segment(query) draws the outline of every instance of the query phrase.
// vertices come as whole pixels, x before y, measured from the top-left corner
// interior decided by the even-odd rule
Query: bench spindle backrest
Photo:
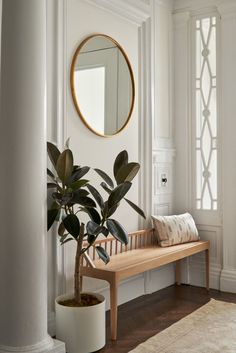
[[[129,234],[129,243],[126,245],[121,244],[121,243],[109,235],[107,238],[99,239],[95,241],[94,246],[88,249],[87,254],[92,262],[98,260],[98,256],[95,247],[99,245],[105,249],[110,256],[125,252],[136,249],[145,248],[150,247],[156,244],[154,234],[154,229],[148,229],[146,230],[142,230],[130,233]],[[92,265],[91,264],[86,257],[83,257],[82,265],[87,267]],[[84,245],[86,247],[86,241]]]

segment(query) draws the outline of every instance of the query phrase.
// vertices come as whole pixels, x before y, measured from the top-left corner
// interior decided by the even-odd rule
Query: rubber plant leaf
[[[108,219],[106,222],[107,227],[109,231],[113,236],[116,239],[123,244],[127,245],[128,243],[128,234],[127,232],[119,222],[113,219]]]
[[[110,258],[108,254],[105,249],[100,246],[96,246],[96,250],[99,257],[106,265],[110,260]]]
[[[127,203],[141,216],[145,219],[146,219],[146,216],[142,209],[140,208],[135,204],[131,201],[125,198],[124,198]]]
[[[113,191],[110,189],[109,188],[105,182],[103,182],[100,184],[103,189],[109,194]]]
[[[74,197],[72,198],[72,202],[86,207],[90,207],[95,208],[96,206],[96,202],[95,204],[94,200],[89,197],[85,196],[80,196],[78,197]]]
[[[101,226],[92,221],[88,221],[87,226],[86,224],[86,229],[87,233],[91,235],[95,235],[95,236],[99,234],[99,232],[100,234],[103,228],[103,226]]]
[[[116,180],[117,182],[117,175],[121,167],[128,164],[128,154],[126,150],[122,151],[121,151],[117,156],[114,163],[113,169],[113,173]]]
[[[75,191],[84,186],[87,185],[87,184],[89,181],[85,179],[82,179],[78,180],[74,182],[71,184],[70,183],[70,188]]]
[[[56,219],[59,212],[59,209],[57,208],[52,209],[48,210],[47,215],[47,230],[49,230],[53,224]]]
[[[72,237],[76,239],[79,235],[80,231],[80,224],[79,220],[75,214],[69,214],[63,219],[63,223],[65,227],[65,228],[68,232],[68,233],[72,235]]]
[[[60,152],[57,147],[53,144],[49,142],[47,142],[47,149],[48,155],[55,169],[56,169],[57,161],[61,153]]]
[[[109,209],[120,202],[125,195],[126,195],[130,188],[132,184],[129,182],[125,182],[119,185],[113,190],[109,196],[108,201],[108,209]]]
[[[108,185],[112,188],[114,188],[114,185],[112,179],[103,171],[99,169],[95,168],[94,170],[99,174]]]
[[[71,176],[67,181],[66,184],[69,185],[70,185],[75,182],[82,178],[83,176],[87,174],[90,169],[90,167],[86,166],[82,167],[79,167],[73,171],[72,175]]]
[[[88,184],[87,187],[94,198],[100,207],[102,210],[104,206],[104,201],[101,195],[100,194],[92,185]]]
[[[133,162],[131,163],[127,163],[129,164],[125,165],[119,169],[116,179],[118,184],[122,183],[126,181],[130,181],[131,182],[134,178],[138,172],[140,168],[140,167],[139,163],[135,163]]]
[[[91,220],[98,224],[102,223],[101,222],[101,218],[99,214],[95,208],[89,208],[89,207],[87,208],[85,207],[81,209],[82,211],[86,212],[89,216]]]
[[[53,179],[55,179],[55,175],[47,168],[47,175]]]
[[[71,150],[67,149],[66,148],[60,155],[57,161],[56,170],[60,179],[61,180],[64,185],[66,181],[71,175],[73,170],[73,155]]]

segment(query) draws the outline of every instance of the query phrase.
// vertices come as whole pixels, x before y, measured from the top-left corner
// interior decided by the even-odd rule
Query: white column
[[[46,266],[47,260],[46,253],[46,194],[45,190],[46,180],[46,35],[46,0],[3,0],[2,19],[1,103],[0,108],[0,163],[1,167],[0,178],[1,191],[0,206],[1,243],[0,248],[0,353],[11,352],[32,352],[36,353],[57,352],[65,352],[64,344],[54,341],[47,333],[47,277]]]
[[[222,182],[223,214],[223,270],[221,274],[220,289],[224,291],[236,292],[236,258],[235,254],[236,250],[236,225],[235,210],[236,188],[236,166],[235,162],[236,148],[235,132],[236,128],[236,121],[235,117],[236,105],[235,94],[236,72],[235,60],[236,54],[236,45],[235,41],[236,31],[236,6],[235,1],[226,1],[218,8],[221,15],[221,89],[222,95],[221,104],[222,102],[221,117],[222,123],[221,130],[223,146],[222,151]]]

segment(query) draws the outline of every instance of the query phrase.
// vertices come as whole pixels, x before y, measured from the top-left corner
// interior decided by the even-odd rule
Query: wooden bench
[[[98,258],[94,247],[90,248],[90,252],[85,254],[81,268],[81,276],[86,276],[104,280],[110,283],[110,312],[111,334],[111,340],[117,340],[117,314],[118,292],[118,285],[120,280],[151,270],[155,269],[161,266],[174,262],[176,263],[175,272],[177,285],[181,285],[181,259],[185,258],[194,254],[205,251],[206,269],[206,287],[209,291],[209,241],[200,241],[171,246],[172,247],[161,247],[157,245],[153,229],[134,232],[129,234],[129,243],[126,247],[112,237],[110,237],[96,241],[95,244],[104,247],[110,256],[110,262],[106,265]]]

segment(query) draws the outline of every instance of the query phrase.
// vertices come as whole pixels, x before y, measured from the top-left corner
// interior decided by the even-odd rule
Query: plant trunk
[[[77,246],[75,260],[74,280],[74,295],[76,303],[81,304],[81,278],[80,274],[81,256],[81,252],[83,243],[84,233],[84,225],[85,224],[81,223],[80,233],[77,239]]]

